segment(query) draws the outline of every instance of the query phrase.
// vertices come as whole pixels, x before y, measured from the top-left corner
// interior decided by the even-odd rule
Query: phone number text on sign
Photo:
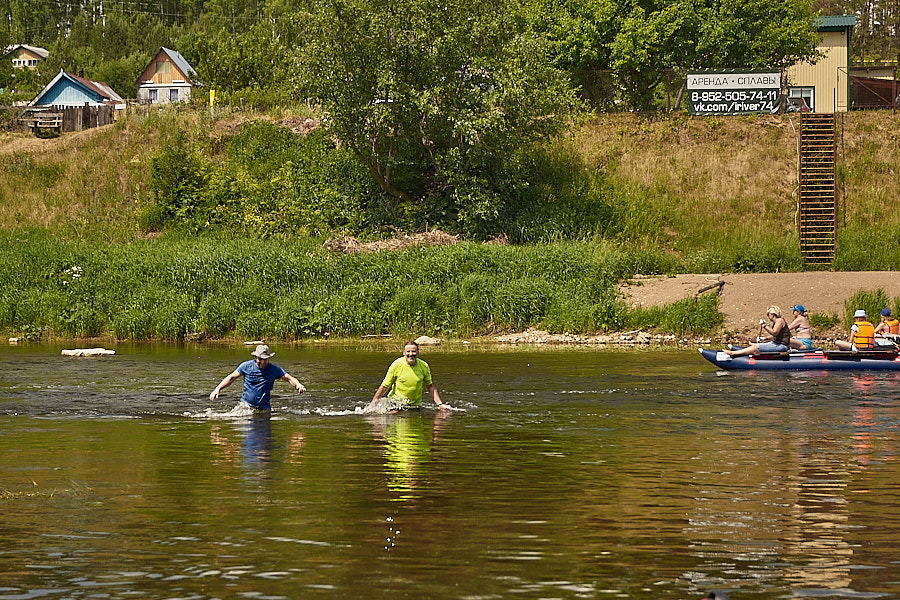
[[[742,90],[740,91],[694,91],[690,93],[692,102],[750,102],[757,101],[762,102],[778,100],[778,94],[777,90]]]
[[[735,73],[721,74],[709,73],[707,74],[690,74],[687,81],[688,95],[688,108],[691,115],[712,115],[770,113],[778,112],[780,105],[780,73]]]

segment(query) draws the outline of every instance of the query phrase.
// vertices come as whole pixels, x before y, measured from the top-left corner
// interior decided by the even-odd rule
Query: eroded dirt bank
[[[685,274],[672,277],[636,277],[620,287],[620,292],[630,305],[655,306],[666,304],[695,295],[699,290],[718,281],[725,281],[720,297],[720,309],[724,316],[723,328],[729,331],[740,332],[755,330],[759,319],[765,315],[767,307],[775,305],[786,311],[793,305],[802,303],[809,312],[842,316],[845,301],[857,291],[882,289],[892,298],[900,296],[900,271],[867,271],[863,272],[818,272],[750,274]]]

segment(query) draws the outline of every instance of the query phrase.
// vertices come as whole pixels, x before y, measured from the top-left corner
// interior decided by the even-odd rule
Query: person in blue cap
[[[792,332],[792,336],[790,342],[790,348],[800,350],[808,350],[812,348],[811,328],[806,313],[805,308],[801,303],[790,307],[794,318],[788,326]]]
[[[891,310],[887,308],[883,308],[880,313],[881,319],[880,323],[876,326],[875,331],[876,334],[900,334],[900,321],[891,315]]]

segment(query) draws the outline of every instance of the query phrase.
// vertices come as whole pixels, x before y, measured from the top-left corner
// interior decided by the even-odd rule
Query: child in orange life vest
[[[900,334],[900,321],[897,319],[891,316],[891,311],[887,308],[883,308],[881,311],[881,322],[876,326],[874,331],[877,335],[879,333],[892,334]]]
[[[854,318],[855,322],[851,328],[851,332],[848,341],[839,340],[835,342],[838,350],[848,351],[867,350],[874,348],[874,340],[875,328],[867,319],[867,315],[865,310],[859,309],[855,311]]]

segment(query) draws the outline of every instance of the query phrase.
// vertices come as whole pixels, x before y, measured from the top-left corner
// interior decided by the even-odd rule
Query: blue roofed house
[[[30,103],[19,119],[21,123],[37,132],[42,129],[52,129],[62,132],[77,131],[109,124],[115,121],[119,111],[125,109],[125,101],[104,82],[98,82],[67,73],[61,70]]]
[[[137,81],[137,99],[142,104],[164,104],[172,102],[189,102],[192,95],[193,88],[196,83],[196,73],[189,63],[179,52],[163,47],[157,53],[144,69]]]
[[[53,106],[58,107],[74,107],[112,105],[124,108],[124,100],[105,83],[93,81],[85,78],[67,73],[61,70],[57,75],[35,98],[28,106],[35,107]]]

